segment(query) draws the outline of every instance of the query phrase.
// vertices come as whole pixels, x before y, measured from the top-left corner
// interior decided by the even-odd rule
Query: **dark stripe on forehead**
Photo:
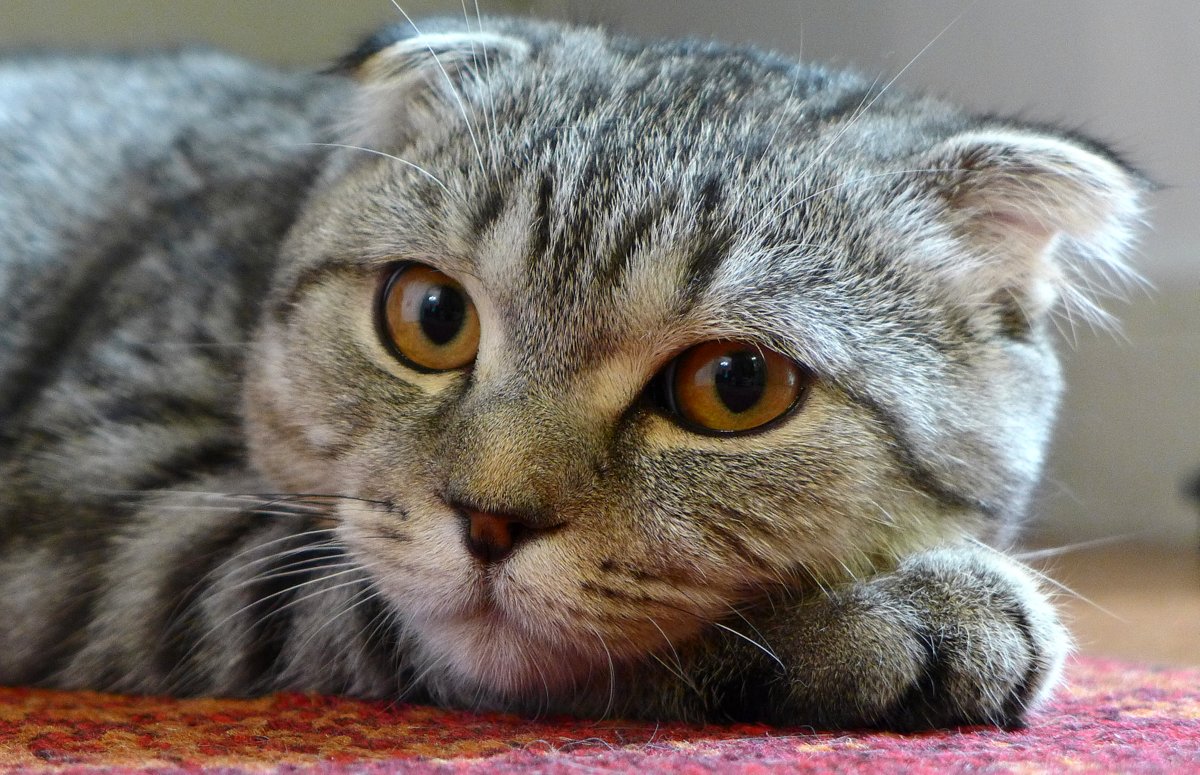
[[[699,225],[695,228],[687,247],[688,252],[683,274],[685,281],[684,293],[690,302],[695,303],[709,287],[718,268],[726,258],[734,242],[734,234],[731,226],[722,214],[726,198],[721,173],[714,171],[706,174],[699,179],[691,192],[688,206]]]
[[[627,269],[638,246],[646,243],[648,237],[660,221],[665,212],[672,209],[674,198],[669,195],[665,200],[647,204],[630,219],[623,224],[621,230],[611,243],[611,248],[596,274],[596,284],[602,288],[612,288]]]
[[[724,203],[725,198],[720,175],[716,172],[710,172],[702,178],[697,187],[695,195],[697,207],[700,215],[707,220],[711,220],[715,213]]]
[[[693,238],[688,249],[683,275],[685,286],[682,290],[687,301],[691,304],[696,304],[709,288],[718,269],[725,260],[734,241],[734,235],[726,226],[716,229],[702,229]]]
[[[534,206],[530,231],[529,252],[527,256],[527,263],[532,270],[536,259],[546,254],[550,248],[553,230],[552,209],[554,190],[554,182],[550,172],[543,172],[540,176],[535,194]]]
[[[519,189],[522,171],[517,165],[504,165],[481,180],[467,199],[473,208],[470,218],[471,237],[476,245],[485,238],[488,232],[509,208],[512,192]]]
[[[479,204],[472,213],[471,228],[476,244],[495,223],[503,212],[504,199],[499,188],[491,188],[480,197]]]

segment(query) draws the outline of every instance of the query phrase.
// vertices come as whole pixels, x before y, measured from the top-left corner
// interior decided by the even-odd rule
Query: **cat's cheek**
[[[872,414],[828,389],[816,388],[798,414],[763,432],[736,436],[714,436],[690,433],[658,415],[648,415],[641,424],[632,478],[642,483],[644,509],[660,516],[647,524],[659,526],[643,540],[660,547],[661,556],[671,556],[674,546],[703,546],[707,548],[688,569],[690,577],[703,578],[708,588],[725,590],[731,600],[757,585],[769,586],[799,568],[803,569],[802,583],[835,584],[875,572],[909,553],[978,532],[975,516],[958,508],[942,507],[904,478],[883,473],[902,470],[901,462],[893,457],[894,440]]]
[[[478,607],[478,590],[453,516],[449,514],[443,516],[414,513],[407,510],[405,516],[360,511],[342,513],[339,536],[366,570],[371,574],[381,591],[401,614],[412,620],[464,615]]]
[[[289,356],[281,337],[265,336],[256,345],[256,365],[248,379],[243,397],[243,412],[251,458],[256,468],[273,482],[278,489],[300,492],[334,492],[330,477],[329,460],[338,440],[337,434],[325,424],[316,421],[312,413],[297,410],[303,405],[303,392],[297,388],[292,371],[288,368]],[[306,422],[300,420],[305,417],[313,418]]]

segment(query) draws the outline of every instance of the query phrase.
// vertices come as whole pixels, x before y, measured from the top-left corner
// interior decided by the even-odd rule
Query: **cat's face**
[[[771,58],[696,47],[648,50],[557,27],[505,25],[496,34],[437,33],[384,46],[359,66],[365,80],[352,143],[373,150],[341,152],[288,241],[275,297],[259,334],[246,403],[256,464],[281,488],[356,496],[339,509],[340,534],[395,608],[424,655],[460,682],[519,696],[568,685],[615,660],[665,649],[775,588],[837,582],[935,542],[992,531],[1021,514],[1038,473],[1058,390],[1057,367],[1046,339],[1046,311],[1063,289],[1053,256],[1064,245],[1099,256],[1134,217],[1133,182],[1113,161],[1057,138],[975,123],[940,104],[877,94],[854,79],[791,67]],[[751,368],[759,374],[726,389],[713,382],[714,368]]]

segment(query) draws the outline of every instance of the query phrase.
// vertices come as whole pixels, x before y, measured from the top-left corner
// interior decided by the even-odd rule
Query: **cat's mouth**
[[[476,587],[464,615],[467,619],[488,621],[501,625],[511,625],[511,601],[506,600],[512,594],[509,588],[514,583],[507,568],[493,565],[476,566],[473,582]]]
[[[437,502],[406,510],[408,518],[397,526],[394,515],[372,512],[370,522],[360,511],[342,527],[345,540],[371,570],[379,586],[409,624],[427,664],[444,664],[447,677],[454,676],[446,691],[462,692],[473,702],[478,693],[514,700],[544,692],[568,692],[595,677],[606,679],[613,666],[653,648],[667,637],[680,635],[694,616],[672,624],[672,610],[649,610],[634,591],[622,593],[617,582],[602,583],[602,561],[588,556],[590,543],[566,523],[523,534],[519,528],[485,517],[472,520]],[[395,530],[380,530],[379,523],[393,524]],[[591,577],[580,569],[598,568]],[[472,547],[471,526],[477,528]]]

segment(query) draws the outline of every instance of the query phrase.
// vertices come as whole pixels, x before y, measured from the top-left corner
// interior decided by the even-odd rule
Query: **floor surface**
[[[1200,551],[1187,549],[1175,550],[1131,544],[1071,552],[1030,563],[1077,594],[1060,590],[1058,601],[1075,636],[1080,654],[1114,657],[1167,665],[1200,665]]]

